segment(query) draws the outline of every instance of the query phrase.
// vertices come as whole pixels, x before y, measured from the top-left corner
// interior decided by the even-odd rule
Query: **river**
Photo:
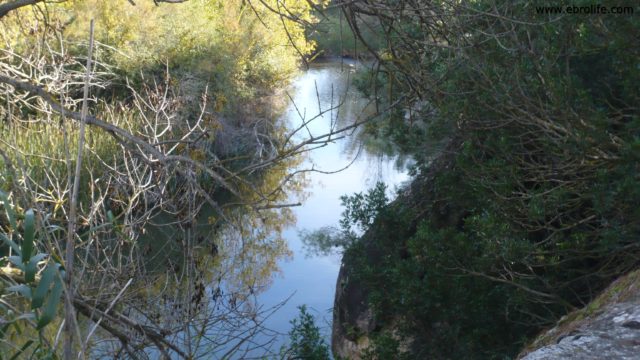
[[[356,132],[339,138],[324,146],[308,152],[304,162],[287,172],[312,168],[316,171],[306,173],[305,198],[300,206],[292,208],[294,223],[282,231],[283,244],[268,234],[286,222],[276,216],[275,226],[269,227],[245,211],[232,211],[227,215],[238,214],[237,225],[217,229],[209,224],[209,217],[215,214],[211,209],[203,211],[196,220],[196,239],[208,239],[197,246],[200,281],[208,283],[204,293],[210,294],[211,300],[190,326],[178,332],[176,337],[183,340],[185,349],[190,350],[194,339],[202,342],[197,353],[204,358],[243,359],[254,358],[278,358],[278,352],[287,342],[292,320],[297,317],[299,305],[306,305],[328,342],[330,338],[335,285],[340,265],[340,254],[325,256],[308,256],[299,235],[300,231],[311,231],[330,226],[337,226],[342,212],[340,196],[366,191],[380,181],[388,185],[389,197],[393,198],[393,189],[409,178],[406,173],[397,169],[395,159],[369,152]],[[294,80],[289,91],[291,101],[280,119],[288,129],[297,129],[304,119],[314,119],[295,141],[327,133],[332,129],[341,128],[372,114],[371,106],[351,84],[357,63],[338,60],[314,63]],[[167,266],[162,260],[169,258],[172,264],[183,264],[185,260],[179,243],[174,240],[185,236],[180,228],[172,225],[172,214],[161,214],[155,222],[166,225],[148,226],[140,245],[150,249],[146,267],[164,272]],[[170,296],[178,304],[185,295],[186,282],[176,278],[176,284],[168,286]],[[204,320],[206,336],[194,337],[200,331],[195,324]],[[168,317],[169,324],[172,318],[183,319],[184,315],[179,311]],[[297,202],[299,193],[291,196],[290,202]],[[287,258],[285,242],[293,255]],[[160,354],[150,351],[152,358]],[[272,313],[262,324],[262,318]],[[279,273],[271,274],[277,266]]]
[[[281,274],[276,276],[271,287],[260,296],[260,302],[264,307],[275,305],[290,296],[285,305],[266,322],[267,327],[283,334],[287,333],[291,327],[289,321],[298,315],[298,306],[306,304],[311,313],[316,316],[317,323],[329,341],[335,285],[340,265],[340,254],[328,256],[308,256],[299,235],[300,230],[312,230],[327,226],[337,226],[342,210],[340,196],[365,191],[381,181],[387,184],[390,192],[408,178],[406,172],[396,169],[394,159],[369,153],[366,149],[359,151],[360,146],[356,136],[352,134],[325,147],[312,151],[302,167],[313,167],[324,172],[331,172],[347,168],[332,174],[313,172],[308,173],[308,197],[301,206],[294,209],[297,224],[285,230],[284,234],[294,258],[280,263]],[[292,128],[301,125],[300,112],[308,119],[319,113],[319,106],[324,110],[343,102],[338,109],[326,113],[308,125],[313,136],[328,132],[335,121],[340,127],[349,124],[368,113],[367,102],[351,84],[357,63],[336,61],[314,63],[294,81],[291,94],[293,101],[283,115]],[[276,348],[287,340],[282,335]]]

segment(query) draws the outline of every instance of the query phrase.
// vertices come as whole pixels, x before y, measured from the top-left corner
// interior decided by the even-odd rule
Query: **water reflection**
[[[286,334],[290,327],[289,321],[297,316],[297,306],[305,304],[323,319],[320,324],[327,335],[330,331],[331,312],[340,260],[338,255],[307,258],[297,232],[302,229],[316,229],[337,224],[342,210],[339,199],[341,195],[364,191],[379,181],[387,183],[391,189],[407,179],[406,173],[397,170],[392,159],[369,154],[366,150],[360,151],[361,146],[356,134],[337,140],[333,144],[313,151],[302,166],[310,167],[323,172],[312,172],[308,174],[308,189],[309,196],[301,207],[293,209],[297,224],[285,230],[283,235],[287,240],[293,255],[293,260],[281,263],[282,275],[259,299],[266,306],[277,303],[289,295],[294,294],[279,313],[267,322],[268,327]],[[309,132],[314,136],[348,125],[373,113],[372,105],[360,95],[352,85],[355,63],[342,64],[338,61],[314,64],[293,83],[292,103],[285,114],[285,119],[293,128],[300,125],[303,117],[309,119],[338,104],[343,104],[339,108],[327,112],[309,124]],[[345,168],[342,172],[323,174]],[[281,342],[287,340],[282,336]]]
[[[362,148],[356,132],[343,137],[335,137],[331,143],[308,153],[303,162],[297,159],[277,164],[259,176],[256,184],[265,194],[295,169],[315,169],[307,173],[306,181],[293,181],[274,203],[298,202],[301,189],[308,195],[302,207],[275,209],[257,212],[238,206],[225,208],[227,220],[223,222],[214,211],[204,207],[199,216],[187,226],[177,226],[173,215],[165,214],[155,219],[158,225],[148,227],[140,242],[142,251],[147,251],[146,273],[158,272],[156,280],[139,286],[147,303],[139,306],[159,309],[152,321],[176,334],[174,341],[184,349],[199,349],[199,354],[205,357],[212,354],[219,358],[228,351],[231,359],[262,357],[268,346],[276,353],[286,342],[291,320],[297,316],[297,306],[304,304],[323,319],[320,324],[327,335],[330,331],[331,311],[340,260],[338,256],[306,257],[298,232],[303,229],[311,230],[337,224],[341,213],[340,196],[363,191],[383,180],[391,188],[408,177],[395,169],[393,159],[372,155]],[[296,128],[313,118],[299,134],[300,138],[320,135],[351,124],[371,114],[375,109],[351,86],[355,65],[336,62],[315,64],[294,82],[291,91],[292,102],[282,117],[283,128]],[[282,334],[272,343],[274,333],[266,330],[270,329]],[[264,324],[260,320],[273,313]]]

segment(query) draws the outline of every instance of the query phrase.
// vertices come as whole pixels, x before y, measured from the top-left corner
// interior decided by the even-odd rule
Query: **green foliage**
[[[383,334],[378,334],[373,337],[371,346],[364,351],[362,355],[362,360],[392,359],[397,360],[408,360],[413,359],[413,355],[410,354],[401,350],[400,343],[398,339],[387,333],[381,333]]]
[[[48,255],[41,253],[34,253],[37,249],[36,220],[34,211],[30,209],[21,214],[16,211],[14,205],[10,202],[6,193],[0,191],[0,198],[8,223],[3,225],[0,221],[0,238],[8,248],[9,253],[18,254],[0,258],[0,262],[4,263],[8,260],[19,272],[13,272],[11,267],[2,268],[2,278],[9,286],[0,288],[0,294],[3,298],[10,297],[12,292],[20,295],[21,299],[29,304],[28,308],[22,313],[15,313],[14,309],[10,309],[3,304],[0,308],[0,312],[4,320],[0,334],[0,339],[11,338],[18,334],[29,333],[21,325],[32,327],[40,334],[39,341],[24,339],[13,344],[20,347],[15,352],[6,350],[9,353],[13,353],[12,359],[25,355],[35,342],[35,348],[30,350],[33,358],[52,358],[53,353],[47,350],[46,342],[41,342],[42,330],[55,319],[63,290],[62,279],[64,272],[61,265],[50,260],[44,261]],[[21,283],[14,284],[17,278]],[[40,275],[36,276],[39,271]]]
[[[358,235],[369,229],[377,215],[383,211],[388,202],[386,193],[387,187],[383,182],[377,182],[374,188],[368,190],[366,194],[360,193],[356,193],[350,196],[345,195],[341,197],[341,204],[344,208],[340,222],[340,228],[330,227],[325,227],[311,231],[301,231],[299,235],[309,254],[327,255],[336,250],[343,250],[349,248],[357,240]]]
[[[384,208],[388,204],[388,199],[386,195],[386,185],[381,182],[377,182],[375,187],[369,190],[367,194],[359,193],[349,196],[342,196],[341,201],[344,208],[340,222],[341,229],[346,232],[352,232],[354,227],[361,231],[366,231],[373,223],[376,217]]]
[[[331,359],[328,346],[327,346],[318,326],[316,325],[313,316],[307,310],[305,305],[298,306],[299,312],[299,316],[291,321],[292,328],[289,333],[289,336],[291,344],[286,352],[288,359],[321,360],[327,360]]]
[[[314,44],[306,40],[302,26],[286,17],[280,17],[261,4],[250,5],[238,0],[230,1],[212,0],[192,1],[166,6],[155,6],[152,1],[142,1],[134,7],[116,2],[86,0],[75,2],[59,12],[62,18],[72,16],[71,24],[65,30],[65,36],[70,39],[85,39],[89,18],[96,17],[97,41],[110,46],[98,48],[99,60],[114,66],[121,78],[126,77],[136,85],[140,85],[144,78],[156,77],[169,70],[177,89],[186,95],[200,98],[206,87],[209,91],[210,103],[215,110],[229,116],[239,116],[241,111],[250,114],[245,103],[256,104],[260,95],[268,95],[277,89],[284,87],[297,71],[301,54],[306,55],[313,50]],[[310,23],[314,22],[308,2],[296,0],[287,2],[287,10],[291,16]],[[270,0],[264,4],[276,9],[277,2]]]
[[[416,339],[415,358],[512,358],[530,337],[576,307],[584,305],[616,277],[638,266],[640,224],[637,204],[640,200],[639,159],[640,114],[634,104],[639,102],[640,69],[637,65],[640,48],[631,38],[640,30],[640,23],[635,16],[568,16],[552,19],[535,13],[529,1],[474,1],[459,7],[435,1],[430,11],[441,15],[442,23],[390,8],[380,18],[393,18],[387,39],[394,50],[384,55],[380,70],[360,79],[360,87],[383,106],[403,99],[403,107],[367,127],[370,137],[381,137],[395,144],[397,151],[410,153],[416,161],[410,194],[378,216],[368,232],[345,252],[356,279],[370,290],[369,299],[383,324],[399,317],[406,320],[399,330],[405,339]],[[434,144],[448,144],[440,158],[433,162]],[[425,27],[443,36],[431,42],[426,39]],[[498,12],[503,19],[518,19],[502,23],[488,14]],[[388,346],[370,350],[382,358]]]
[[[274,206],[300,193],[305,180],[289,173],[302,159],[283,150],[287,129],[278,119],[285,103],[278,96],[298,70],[301,56],[310,54],[315,45],[305,38],[303,25],[316,22],[311,13],[312,3],[304,0],[283,1],[269,0],[252,3],[244,1],[196,0],[173,4],[142,0],[134,6],[122,1],[72,0],[23,6],[1,18],[0,37],[7,48],[1,64],[12,79],[37,85],[70,111],[79,111],[90,19],[95,19],[95,47],[88,113],[151,146],[133,146],[128,136],[95,124],[87,127],[85,149],[78,149],[78,121],[60,115],[36,94],[27,95],[4,84],[0,112],[0,189],[13,194],[13,201],[24,208],[35,208],[46,217],[47,231],[34,232],[33,213],[18,211],[26,219],[0,218],[0,225],[8,240],[0,244],[0,256],[13,255],[9,260],[25,281],[3,293],[2,318],[13,321],[3,343],[20,356],[41,351],[38,344],[52,343],[56,335],[49,332],[60,299],[62,267],[36,251],[42,244],[24,239],[46,237],[49,255],[55,258],[65,246],[53,227],[66,225],[77,152],[84,151],[80,172],[75,255],[87,269],[73,273],[74,292],[92,305],[108,303],[117,297],[119,309],[138,309],[147,328],[157,327],[163,337],[168,323],[192,322],[214,314],[196,311],[214,301],[219,312],[221,300],[234,309],[269,283],[281,260],[291,254],[281,233],[293,220],[291,209]],[[136,330],[104,318],[96,338],[120,337],[113,329],[140,334]],[[251,317],[244,311],[218,317],[233,330],[242,331],[235,317]],[[148,340],[136,335],[126,347],[145,352]],[[218,292],[209,297],[204,285],[218,282]],[[174,158],[165,162],[155,151]],[[89,330],[80,316],[80,331]],[[24,238],[15,226],[24,227]],[[259,169],[248,167],[264,161]],[[212,328],[220,323],[204,321]],[[173,304],[173,316],[166,309]]]
[[[306,230],[301,230],[298,235],[304,245],[308,255],[325,256],[332,254],[337,249],[343,249],[349,246],[354,239],[349,236],[344,236],[343,232],[333,226],[322,227],[322,228],[310,231]]]

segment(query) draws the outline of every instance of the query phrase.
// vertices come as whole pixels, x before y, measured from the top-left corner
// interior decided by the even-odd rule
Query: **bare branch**
[[[9,12],[25,6],[32,5],[45,1],[43,0],[17,0],[15,1],[0,5],[0,18],[1,18],[8,14]]]

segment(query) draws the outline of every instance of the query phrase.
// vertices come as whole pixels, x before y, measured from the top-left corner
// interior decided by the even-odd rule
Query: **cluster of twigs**
[[[228,284],[225,275],[240,270],[222,267],[216,257],[220,244],[216,239],[218,227],[240,228],[233,211],[239,210],[259,219],[267,212],[285,209],[299,203],[285,203],[289,181],[311,169],[296,169],[272,187],[256,186],[255,175],[269,168],[296,158],[315,148],[324,146],[363,123],[366,119],[320,134],[307,133],[309,123],[336,109],[339,103],[302,122],[300,126],[278,135],[266,118],[250,125],[245,142],[254,140],[253,153],[244,155],[241,162],[223,158],[214,149],[216,130],[205,124],[215,118],[203,93],[197,117],[184,118],[181,97],[171,88],[168,71],[163,82],[153,78],[141,88],[128,86],[126,100],[113,104],[91,96],[96,89],[108,87],[114,76],[109,66],[96,61],[91,49],[105,47],[94,40],[92,27],[87,58],[81,60],[69,54],[60,32],[52,25],[44,31],[38,49],[2,49],[0,67],[0,88],[4,129],[24,129],[35,132],[43,125],[64,138],[63,152],[46,149],[37,153],[11,139],[2,139],[3,175],[17,208],[34,208],[38,219],[41,251],[49,255],[46,261],[59,263],[65,269],[65,316],[54,341],[48,345],[57,353],[60,334],[64,334],[63,352],[66,359],[103,355],[121,357],[142,358],[159,354],[165,358],[198,358],[214,351],[227,357],[255,355],[258,348],[267,352],[276,335],[264,328],[264,320],[282,305],[264,310],[256,303],[253,283],[248,289]],[[0,21],[14,10],[24,7],[46,8],[46,2],[17,0],[0,5]],[[150,227],[173,229],[167,239],[141,240]],[[201,229],[204,208],[212,209],[213,224],[204,233]],[[280,5],[276,10],[285,18],[296,16]],[[221,194],[232,199],[223,205],[217,199]],[[108,144],[107,151],[101,151],[97,144]],[[39,160],[40,166],[28,165]]]
[[[594,95],[594,101],[601,101],[600,109],[590,103],[582,107],[577,99],[583,95],[577,89],[590,79],[572,85],[580,76],[578,68],[597,56],[614,56],[607,48],[619,34],[615,27],[630,23],[630,18],[576,18],[566,14],[540,15],[531,3],[503,1],[494,2],[386,0],[370,1],[340,1],[344,15],[353,32],[377,60],[380,68],[375,76],[387,79],[383,89],[374,85],[373,94],[379,100],[404,94],[404,108],[422,108],[423,121],[427,123],[445,122],[459,141],[470,146],[470,166],[458,165],[466,174],[469,183],[490,195],[488,205],[507,223],[529,239],[534,250],[529,256],[502,264],[489,272],[480,272],[461,264],[462,271],[520,287],[529,292],[533,301],[562,303],[561,297],[588,299],[594,295],[588,281],[601,284],[638,265],[638,241],[621,240],[617,249],[602,251],[602,235],[614,223],[632,225],[638,222],[617,211],[605,214],[597,207],[591,194],[599,176],[615,170],[621,163],[621,154],[631,139],[623,129],[638,115],[638,94],[622,94],[610,86],[601,97]],[[573,263],[576,267],[592,264],[577,275],[552,284],[543,280],[549,273]],[[361,35],[364,27],[373,27],[388,40],[385,47],[377,49]],[[576,233],[585,234],[585,239],[563,248]],[[578,38],[592,35],[597,40],[579,45]],[[626,50],[637,55],[638,47],[630,47]],[[549,36],[550,29],[557,32],[554,39]],[[627,69],[606,68],[613,72]],[[603,126],[597,121],[606,121],[609,125]],[[605,76],[594,72],[590,77]]]

